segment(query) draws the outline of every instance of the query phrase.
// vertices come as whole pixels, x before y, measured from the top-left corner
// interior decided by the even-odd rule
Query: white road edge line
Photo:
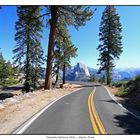
[[[68,95],[69,95],[77,91],[81,90],[82,89],[78,89],[78,90],[71,92],[68,94],[62,96],[55,100],[49,104],[36,114],[28,121],[24,124],[26,125],[22,124],[25,125],[23,127],[21,126],[22,127],[20,130],[20,128],[14,131],[12,134],[22,134],[34,121],[45,111],[56,102],[61,99]]]
[[[104,86],[103,86],[107,91],[110,97],[122,108],[126,111],[127,111],[132,115],[138,119],[140,120],[140,117],[135,114],[129,110],[125,108],[122,104],[118,103],[114,97],[113,98],[113,94],[112,96],[110,92],[108,89],[109,88],[107,88]]]

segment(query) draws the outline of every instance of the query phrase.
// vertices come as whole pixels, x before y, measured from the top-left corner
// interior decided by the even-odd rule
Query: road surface
[[[47,109],[36,119],[28,126],[24,130],[25,125],[22,129],[25,131],[20,131],[20,133],[25,134],[140,134],[140,120],[123,108],[112,99],[105,88],[102,86],[98,85],[94,86],[90,84],[90,86],[85,87],[82,89],[66,96],[62,98],[53,104]],[[18,133],[19,135],[18,131],[15,133]]]

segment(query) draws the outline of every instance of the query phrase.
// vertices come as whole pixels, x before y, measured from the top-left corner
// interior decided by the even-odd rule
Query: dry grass
[[[115,95],[118,91],[118,88],[114,87],[105,86],[109,89],[109,91]]]
[[[111,94],[116,95],[117,91],[118,93],[119,88],[106,86],[110,92]],[[115,98],[116,98],[118,102],[122,103],[126,101],[124,100],[127,98],[123,98],[121,97],[115,96]]]

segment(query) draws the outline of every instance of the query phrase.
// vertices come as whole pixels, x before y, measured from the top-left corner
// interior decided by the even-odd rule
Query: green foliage
[[[98,82],[103,84],[104,83],[106,82],[106,79],[104,74],[103,76],[101,76],[99,80],[98,81]]]
[[[1,53],[0,55],[0,81],[2,81],[7,78],[7,72],[5,70],[6,66],[4,58],[3,57]]]
[[[56,34],[56,30],[60,21],[60,19],[66,24],[64,25],[70,26],[74,26],[77,30],[80,26],[84,26],[85,25],[87,21],[89,21],[92,17],[93,12],[91,11],[89,7],[85,6],[48,6],[47,9],[48,13],[50,13],[50,15],[51,19],[46,21],[49,21],[50,25],[50,32],[48,48],[48,52],[47,67],[46,72],[47,74],[45,80],[45,89],[50,89],[52,84],[52,66],[54,55],[53,56],[54,46],[55,38],[54,38]],[[63,65],[63,69],[65,69],[65,65]]]
[[[129,89],[128,88],[124,88],[124,86],[121,86],[123,87],[119,88],[118,92],[115,94],[116,96],[121,97],[128,97],[130,95],[128,91]]]
[[[89,83],[90,82],[95,82],[96,80],[96,78],[94,74],[91,76],[90,77]]]
[[[129,87],[127,87],[127,83],[121,82],[119,83],[118,83],[116,87],[119,87],[119,89],[117,93],[115,95],[119,97],[128,97],[130,95],[129,91]]]
[[[17,9],[18,21],[16,22],[15,29],[16,29],[15,40],[17,42],[16,47],[13,51],[15,55],[14,56],[13,58],[17,67],[23,68],[22,69],[25,75],[25,79],[24,88],[25,92],[27,92],[31,91],[31,88],[34,89],[37,87],[37,83],[40,76],[41,66],[43,63],[44,58],[43,57],[43,51],[41,45],[40,40],[42,36],[41,34],[42,30],[42,26],[43,26],[41,18],[37,18],[40,16],[41,8],[40,6],[19,6]]]
[[[54,58],[55,58],[54,61],[54,69],[53,67],[54,73],[58,76],[59,74],[59,70],[60,68],[63,72],[63,78],[65,84],[65,73],[66,69],[71,67],[70,63],[70,59],[77,56],[76,51],[77,53],[77,48],[73,45],[70,39],[70,36],[65,22],[60,18],[59,19],[57,29],[55,41],[55,45]],[[58,77],[56,78],[58,79]]]
[[[130,97],[130,98],[138,95],[139,93],[140,95],[140,75],[139,75],[135,77],[135,79],[129,81],[122,84],[122,85],[119,89],[118,93],[116,94],[117,96],[126,97]]]
[[[118,88],[123,86],[126,85],[127,82],[125,81],[119,81],[112,84],[112,86],[114,86]]]
[[[4,87],[14,85],[19,84],[19,81],[11,77],[8,79],[6,79],[0,82],[0,86],[1,85]]]
[[[13,66],[12,65],[9,61],[7,62],[5,61],[1,53],[0,56],[0,85],[3,86],[7,86],[19,83],[18,81],[13,78],[16,78],[16,76],[19,72],[18,69]]]
[[[100,35],[100,40],[101,44],[99,45],[97,49],[99,50],[100,54],[100,58],[98,60],[100,63],[99,73],[105,70],[106,72],[107,84],[110,84],[111,82],[111,73],[114,66],[115,68],[114,61],[115,59],[119,59],[120,54],[122,53],[121,40],[121,32],[122,30],[120,22],[120,18],[118,14],[117,15],[116,10],[114,6],[106,6],[105,11],[103,13],[101,21],[99,31],[100,29],[99,37]]]
[[[132,81],[134,80],[129,80],[131,81],[126,82],[128,81],[119,81],[113,84],[115,87],[119,88],[117,94],[116,92],[116,96],[121,97],[128,97],[130,94],[130,86],[133,82]]]
[[[89,21],[92,17],[93,13],[90,9],[90,7],[86,6],[58,6],[58,13],[59,17],[63,19],[64,22],[68,25],[73,26],[77,29],[81,26],[85,26],[87,21]]]
[[[136,76],[137,77],[133,80],[129,81],[127,85],[129,88],[129,93],[134,95],[139,94],[140,94],[140,75]]]

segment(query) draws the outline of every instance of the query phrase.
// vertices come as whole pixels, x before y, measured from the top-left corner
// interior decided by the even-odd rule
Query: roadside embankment
[[[116,96],[117,92],[118,92],[119,88],[117,88],[113,86],[113,87],[108,86],[104,86],[110,91],[110,93],[114,95],[118,102],[123,103],[125,102],[127,98],[125,97],[120,97]]]
[[[124,107],[138,116],[140,116],[140,95],[139,94],[134,96],[129,96],[131,95],[127,96],[121,96],[123,97],[115,96],[118,94],[119,88],[106,86],[106,87],[110,92],[110,93],[114,95],[117,102],[123,105]]]

